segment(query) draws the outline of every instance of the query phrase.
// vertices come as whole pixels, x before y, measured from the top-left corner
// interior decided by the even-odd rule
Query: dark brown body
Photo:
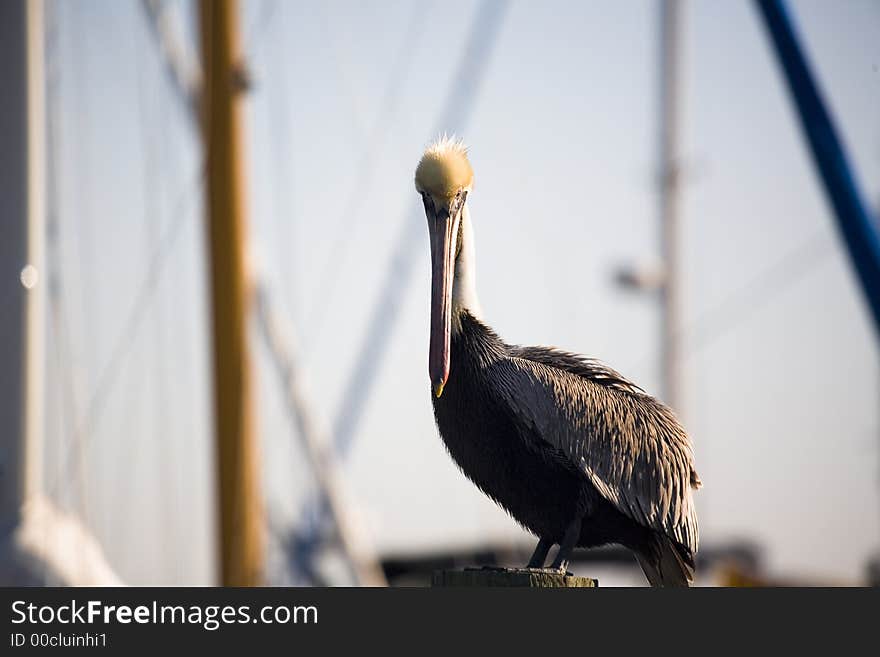
[[[504,368],[497,366],[503,358],[529,358],[529,349],[507,345],[490,329],[464,311],[453,323],[450,375],[442,396],[433,400],[435,417],[442,438],[452,457],[467,477],[525,528],[540,538],[558,544],[575,516],[583,517],[578,545],[586,548],[615,542],[650,558],[670,542],[691,569],[693,564],[691,551],[662,534],[631,519],[600,494],[587,475],[570,457],[544,439],[535,426],[523,421],[510,409],[510,391],[502,395]]]

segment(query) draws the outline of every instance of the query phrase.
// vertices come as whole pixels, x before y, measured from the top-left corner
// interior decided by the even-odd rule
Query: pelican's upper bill
[[[426,149],[417,167],[415,175],[415,188],[420,193],[427,193],[438,199],[449,199],[455,196],[461,189],[471,189],[473,181],[473,172],[467,156],[467,148],[461,140],[443,135]]]

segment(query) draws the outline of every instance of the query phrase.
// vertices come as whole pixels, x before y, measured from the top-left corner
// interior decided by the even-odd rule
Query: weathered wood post
[[[540,588],[598,588],[598,580],[560,572],[552,569],[482,567],[435,571],[432,578],[432,587],[517,587]]]

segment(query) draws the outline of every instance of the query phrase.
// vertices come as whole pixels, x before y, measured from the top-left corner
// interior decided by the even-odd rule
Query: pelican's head
[[[462,212],[473,183],[473,172],[468,160],[466,146],[459,140],[445,136],[432,143],[425,151],[415,171],[415,187],[423,200],[429,231],[432,265],[432,291],[429,360],[429,374],[435,396],[440,397],[449,375],[450,364],[451,313],[453,282],[455,270],[455,261],[461,247],[461,220]]]

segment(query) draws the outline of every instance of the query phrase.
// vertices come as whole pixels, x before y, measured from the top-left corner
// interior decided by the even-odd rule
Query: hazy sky
[[[683,155],[687,174],[682,195],[685,360],[682,416],[696,443],[697,467],[705,485],[697,496],[704,546],[745,538],[765,548],[769,566],[778,572],[855,580],[880,544],[880,372],[876,335],[817,180],[771,50],[752,4],[703,1],[684,3]],[[399,552],[502,540],[532,542],[454,468],[434,429],[427,383],[428,255],[424,218],[413,209],[412,171],[446,104],[478,2],[305,2],[245,1],[243,27],[255,83],[248,123],[254,261],[273,289],[305,352],[310,388],[328,424],[348,402],[344,390],[398,237],[408,222],[419,222],[415,273],[408,282],[386,358],[375,370],[367,410],[345,468],[366,529],[380,550]],[[86,516],[124,577],[137,582],[208,581],[212,573],[211,458],[204,266],[195,134],[168,84],[139,3],[58,2],[59,267],[61,323],[50,331],[50,443],[49,474],[56,472],[74,423],[97,397],[81,471],[63,470],[61,496]],[[477,182],[470,201],[476,234],[478,288],[487,321],[511,342],[553,344],[601,358],[652,391],[657,391],[658,312],[651,298],[621,291],[612,280],[617,265],[657,258],[655,171],[657,14],[655,2],[510,3],[466,125],[447,125],[469,143]],[[880,6],[870,1],[830,2],[794,2],[794,15],[867,197],[876,207],[880,194]],[[310,484],[262,344],[255,340],[268,507],[279,523],[294,518]],[[157,249],[163,254],[146,306],[139,297]],[[192,10],[183,2],[179,14],[192,37]]]

